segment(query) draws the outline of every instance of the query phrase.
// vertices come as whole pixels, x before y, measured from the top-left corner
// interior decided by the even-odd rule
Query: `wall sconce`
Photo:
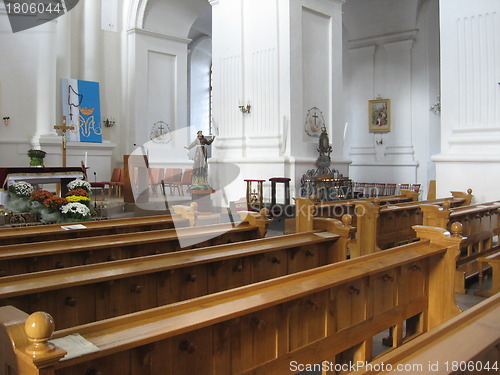
[[[238,107],[242,113],[250,113],[251,107],[250,103],[245,106],[243,105],[239,105]]]
[[[108,119],[108,118],[104,120],[103,123],[105,127],[113,127],[115,125],[115,121],[114,118]]]
[[[3,117],[3,121],[5,126],[7,126],[9,123],[10,117]]]

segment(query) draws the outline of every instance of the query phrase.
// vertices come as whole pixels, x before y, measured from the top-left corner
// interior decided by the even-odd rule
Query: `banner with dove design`
[[[66,117],[66,124],[75,128],[67,133],[67,140],[71,142],[87,142],[102,143],[102,129],[100,107],[99,83],[90,81],[63,78],[61,79],[62,101],[62,115]]]

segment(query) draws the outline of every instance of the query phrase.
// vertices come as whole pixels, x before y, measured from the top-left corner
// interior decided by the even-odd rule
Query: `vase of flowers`
[[[30,158],[30,166],[35,167],[44,167],[43,160],[46,156],[46,152],[42,150],[30,149],[27,153]]]
[[[89,193],[85,190],[81,188],[77,188],[77,189],[69,191],[65,196],[68,202],[76,202],[81,203],[85,205],[89,208],[90,208],[90,202]]]
[[[29,207],[31,212],[37,214],[39,214],[44,207],[45,209],[44,201],[53,197],[52,193],[46,190],[37,190],[33,192],[32,192],[29,199]]]
[[[29,212],[29,198],[31,194],[34,190],[33,186],[29,183],[24,181],[18,181],[8,186],[8,195],[6,201],[6,207],[12,211],[17,212]]]
[[[76,222],[87,221],[91,220],[91,212],[89,208],[85,205],[81,203],[77,202],[70,202],[60,208],[61,214],[61,222]]]
[[[45,199],[43,203],[45,207],[40,211],[41,218],[41,222],[46,223],[55,223],[60,222],[61,218],[61,213],[60,208],[69,202],[64,198],[52,196],[51,198]]]
[[[88,181],[77,179],[68,183],[67,186],[68,190],[71,191],[79,189],[81,189],[85,190],[88,194],[87,196],[90,195],[91,191],[91,185]]]

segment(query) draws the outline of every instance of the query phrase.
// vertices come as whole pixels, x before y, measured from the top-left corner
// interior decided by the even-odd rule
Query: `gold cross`
[[[72,126],[67,126],[66,123],[66,116],[63,116],[62,121],[62,125],[56,125],[55,124],[54,129],[63,131],[62,132],[62,167],[66,167],[66,131],[68,130],[72,130],[75,128]]]

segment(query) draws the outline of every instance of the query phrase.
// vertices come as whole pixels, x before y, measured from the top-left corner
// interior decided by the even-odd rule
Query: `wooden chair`
[[[177,188],[179,195],[181,195],[180,190],[178,183],[182,182],[182,169],[180,168],[166,168],[163,180],[161,182],[162,189],[164,194],[166,195],[166,191],[165,190],[167,186],[170,188],[170,195],[173,195],[173,191],[177,186]]]
[[[385,189],[385,193],[387,196],[391,196],[396,194],[396,189],[397,185],[395,184],[391,184],[387,183]]]
[[[101,189],[101,195],[104,199],[104,191],[106,184],[106,182],[92,182],[88,180],[87,171],[88,167],[84,164],[84,161],[81,161],[81,163],[82,169],[85,175],[85,180],[87,180],[90,184],[91,185],[91,189]]]
[[[185,169],[182,175],[182,178],[180,182],[175,181],[170,183],[172,189],[173,186],[174,190],[176,187],[180,195],[184,196],[184,189],[183,191],[184,186],[188,186],[187,187],[191,186],[192,182],[192,169]]]
[[[151,188],[152,193],[157,196],[157,190],[158,188],[161,184],[164,177],[164,169],[162,168],[150,168],[149,175],[149,184]]]
[[[386,192],[386,184],[384,183],[375,183],[375,191],[378,197],[379,196],[383,196],[387,195]]]
[[[119,194],[123,185],[123,181],[122,170],[119,168],[114,168],[111,176],[111,180],[109,182],[105,182],[105,185],[109,185],[108,194],[110,197],[112,194],[113,189],[115,189],[115,192],[118,197],[120,195]],[[121,185],[120,184],[121,181]]]

